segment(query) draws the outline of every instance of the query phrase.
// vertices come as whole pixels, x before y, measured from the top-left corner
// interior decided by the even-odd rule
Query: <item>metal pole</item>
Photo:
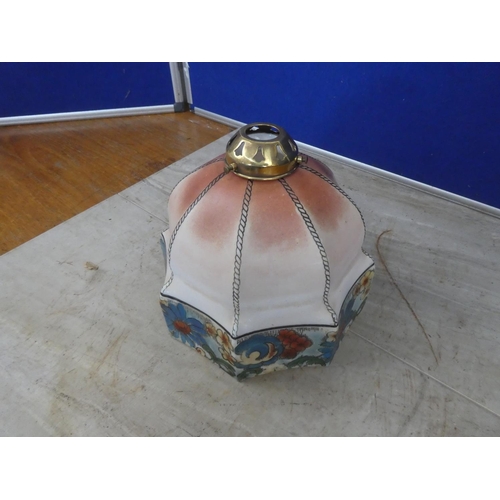
[[[187,62],[170,62],[170,67],[175,100],[174,109],[177,112],[183,112],[192,109],[193,102],[190,81],[189,70],[189,66]]]

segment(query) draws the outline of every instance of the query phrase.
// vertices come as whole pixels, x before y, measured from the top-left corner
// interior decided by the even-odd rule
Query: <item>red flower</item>
[[[291,359],[295,358],[298,354],[306,349],[312,345],[312,341],[308,337],[299,334],[292,330],[280,330],[277,337],[282,343],[284,347],[284,351],[282,352],[281,357],[287,359]]]

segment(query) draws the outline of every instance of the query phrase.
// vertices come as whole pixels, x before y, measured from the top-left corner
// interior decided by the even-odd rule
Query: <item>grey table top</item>
[[[322,158],[334,171],[340,185],[351,195],[365,216],[367,231],[365,248],[376,260],[376,274],[367,305],[348,333],[330,367],[306,368],[270,374],[239,383],[168,335],[157,299],[165,272],[158,236],[168,226],[166,207],[170,190],[186,173],[225,150],[225,137],[0,257],[0,434],[18,436],[96,435],[143,436],[409,436],[496,436],[500,435],[500,219],[348,165],[340,161]]]

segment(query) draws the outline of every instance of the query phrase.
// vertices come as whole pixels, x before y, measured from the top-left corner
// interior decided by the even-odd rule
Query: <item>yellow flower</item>
[[[363,275],[361,279],[356,286],[353,292],[353,296],[361,295],[366,298],[370,289],[371,283],[374,275],[374,271],[375,270],[371,269]]]
[[[337,339],[338,331],[333,331],[326,334],[326,340],[329,342],[335,342]]]
[[[205,329],[207,332],[211,337],[215,337],[217,333],[217,331],[216,329],[211,323],[207,322],[205,324]]]
[[[225,351],[231,352],[232,350],[232,343],[230,338],[226,333],[219,329],[218,329],[216,333],[216,335],[215,339],[220,346],[224,348]]]
[[[236,359],[233,357],[231,353],[226,350],[222,347],[220,347],[219,350],[222,356],[222,358],[231,364],[235,364],[236,363]]]
[[[201,347],[197,346],[195,349],[199,354],[209,359],[210,359],[210,355],[203,349]]]

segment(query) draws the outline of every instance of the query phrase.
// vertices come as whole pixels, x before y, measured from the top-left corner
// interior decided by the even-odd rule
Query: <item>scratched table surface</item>
[[[366,308],[353,324],[330,367],[311,367],[269,374],[239,383],[208,361],[169,336],[157,299],[165,275],[158,235],[168,226],[166,207],[171,188],[189,171],[224,151],[227,136],[0,257],[0,434],[8,436],[481,436],[500,436],[500,219],[330,159],[323,159],[334,171],[340,185],[351,194],[365,216],[367,228],[365,248],[376,261],[376,274]]]

